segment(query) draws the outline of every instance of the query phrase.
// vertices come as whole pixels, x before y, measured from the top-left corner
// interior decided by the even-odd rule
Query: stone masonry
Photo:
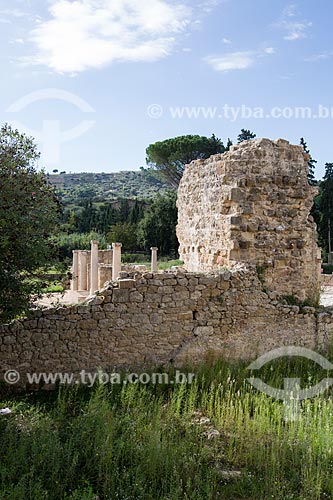
[[[120,367],[149,367],[173,364],[180,366],[187,362],[199,362],[210,354],[236,359],[252,359],[274,348],[289,345],[305,346],[312,349],[323,349],[327,347],[333,332],[332,314],[328,312],[316,314],[314,308],[283,305],[263,289],[255,267],[249,268],[240,265],[232,270],[221,273],[155,273],[137,274],[107,287],[99,295],[88,300],[86,304],[32,312],[32,317],[0,326],[0,380],[5,370],[14,369],[21,374],[21,385],[26,383],[25,373],[56,373],[61,372],[78,373],[82,370],[95,371],[99,368],[110,371]]]
[[[257,265],[267,288],[283,295],[295,295],[301,300],[309,299],[314,301],[318,299],[320,276],[320,252],[317,247],[317,237],[315,224],[310,214],[316,189],[307,183],[308,158],[301,146],[295,146],[284,140],[257,139],[232,146],[229,152],[213,156],[206,160],[196,160],[186,167],[178,192],[178,206],[179,214],[177,232],[180,243],[180,257],[188,271],[209,271],[232,267],[237,261]]]
[[[178,192],[179,217],[178,232],[181,257],[185,261],[186,272],[120,273],[120,277],[82,305],[32,311],[31,317],[0,326],[0,381],[6,370],[16,369],[20,374],[22,387],[26,382],[26,373],[49,373],[112,370],[119,368],[165,366],[172,364],[180,366],[188,362],[199,362],[209,355],[238,359],[252,359],[277,347],[293,345],[322,350],[328,349],[333,335],[333,312],[303,305],[286,305],[290,300],[283,296],[296,296],[301,300],[316,299],[319,289],[319,264],[315,224],[309,214],[315,189],[307,184],[307,158],[299,146],[293,146],[283,140],[273,141],[263,139],[235,145],[225,155],[216,155],[205,161],[196,161],[187,166]],[[76,255],[74,269],[82,283],[89,287],[88,278],[79,271],[89,265],[89,254],[83,258]],[[156,268],[156,248],[152,247],[152,267]]]

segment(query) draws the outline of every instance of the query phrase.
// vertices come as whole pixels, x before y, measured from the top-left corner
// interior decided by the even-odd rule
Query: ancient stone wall
[[[77,373],[84,369],[91,371],[98,369],[112,370],[116,367],[149,367],[174,363],[180,366],[187,361],[200,361],[209,353],[231,358],[253,359],[273,348],[285,345],[302,345],[313,349],[325,346],[331,337],[333,326],[331,313],[315,314],[315,309],[309,307],[287,306],[280,303],[273,294],[268,294],[263,288],[255,268],[248,269],[239,266],[234,270],[213,274],[191,273],[163,273],[138,275],[132,279],[123,279],[115,286],[109,287],[83,305],[35,311],[30,319],[25,319],[0,327],[0,358],[1,374],[10,369],[19,370],[24,383],[25,373],[38,372],[64,372]]]
[[[33,312],[31,318],[0,326],[0,375],[11,368],[19,371],[23,385],[26,373],[95,371],[99,368],[110,371],[122,367],[148,367],[201,361],[209,353],[235,359],[252,359],[274,348],[286,345],[305,346],[312,349],[326,349],[331,342],[333,331],[332,313],[304,306],[286,306],[286,297],[315,300],[319,290],[319,267],[315,225],[309,214],[316,189],[307,183],[307,158],[299,146],[292,146],[286,141],[261,140],[242,142],[223,155],[216,155],[205,161],[192,162],[185,170],[178,195],[180,254],[189,273],[137,273],[113,283],[85,304]],[[99,280],[103,282],[111,265],[107,259],[100,267]]]
[[[180,243],[180,256],[189,271],[208,271],[229,268],[237,262],[244,262],[257,265],[267,288],[277,291],[281,295],[294,295],[303,300],[307,299],[316,300],[319,292],[320,266],[320,253],[317,247],[316,228],[310,213],[316,191],[307,181],[308,159],[300,146],[295,146],[282,139],[275,141],[260,139],[232,146],[229,152],[193,162],[187,166],[179,188],[178,199],[179,218],[177,232]]]

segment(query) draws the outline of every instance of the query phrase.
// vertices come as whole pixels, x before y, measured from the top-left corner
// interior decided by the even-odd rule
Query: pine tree
[[[247,129],[241,129],[241,133],[238,135],[237,140],[238,144],[244,141],[254,139],[256,136],[256,134]]]
[[[319,237],[321,245],[328,252],[331,250],[330,233],[333,228],[333,163],[326,163],[325,168],[325,173],[324,178],[321,184],[321,191],[319,204],[320,214],[321,212],[320,221],[318,227]]]
[[[233,145],[233,143],[231,139],[229,138],[228,138],[226,146],[226,151],[229,151],[231,146]]]
[[[119,210],[120,218],[120,222],[127,222],[129,217],[130,209],[128,199],[121,199],[120,207]]]
[[[317,182],[315,178],[315,170],[317,161],[313,159],[310,153],[310,151],[303,137],[300,140],[300,144],[303,148],[304,152],[309,155],[308,168],[308,180],[310,185],[317,185]]]
[[[128,219],[131,224],[136,224],[142,219],[143,215],[142,202],[141,203],[137,200],[136,199],[135,203],[130,211]]]

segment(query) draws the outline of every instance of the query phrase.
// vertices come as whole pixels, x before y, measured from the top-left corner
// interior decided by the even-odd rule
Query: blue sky
[[[42,151],[41,164],[49,171],[55,168],[69,172],[135,170],[145,163],[145,149],[150,143],[183,134],[216,135],[226,141],[229,136],[235,141],[241,127],[256,131],[258,137],[284,138],[296,144],[304,135],[314,158],[318,160],[317,177],[321,177],[325,162],[333,162],[332,137],[333,111],[332,84],[333,47],[331,21],[333,17],[333,4],[328,0],[304,0],[297,3],[279,0],[178,0],[13,0],[9,2],[0,0],[1,85],[0,100],[1,122],[9,122],[35,136]]]

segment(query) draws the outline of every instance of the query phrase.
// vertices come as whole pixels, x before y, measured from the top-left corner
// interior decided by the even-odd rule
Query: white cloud
[[[333,57],[333,52],[322,52],[324,53],[315,54],[304,59],[307,62],[315,62],[329,59]]]
[[[284,37],[285,40],[292,41],[307,38],[307,31],[306,33],[307,28],[312,26],[312,22],[300,22],[286,23],[287,34]]]
[[[200,9],[207,13],[209,13],[217,6],[223,1],[221,0],[204,0],[199,6]]]
[[[295,4],[291,4],[287,6],[286,6],[283,11],[283,17],[295,17],[297,13],[297,5]]]
[[[169,0],[54,0],[49,9],[50,20],[39,22],[29,36],[37,48],[37,52],[29,61],[34,63],[45,65],[57,72],[64,73],[73,73],[82,71],[92,68],[99,68],[117,61],[145,61],[152,62],[160,59],[170,54],[174,48],[178,36],[188,27],[191,17],[191,9],[184,4],[174,3]]]
[[[21,10],[19,9],[13,8],[11,9],[0,9],[0,23],[5,24],[12,24],[14,20],[17,20],[18,18],[22,18],[27,16],[27,14]]]
[[[0,10],[0,15],[3,16],[7,16],[16,18],[25,17],[27,14],[23,11],[19,9],[14,8],[12,9],[4,9]]]
[[[222,39],[222,40],[224,44],[231,44],[232,43],[231,40],[225,37]]]
[[[215,71],[223,72],[227,72],[235,70],[244,70],[252,67],[261,58],[275,53],[275,49],[269,47],[262,50],[254,51],[242,51],[229,53],[221,55],[212,55],[205,58],[204,57],[204,61],[210,65]]]
[[[22,38],[17,38],[10,41],[11,44],[17,44],[24,45],[25,42],[24,41]]]
[[[205,60],[214,70],[222,72],[226,72],[234,70],[239,70],[246,69],[252,66],[255,62],[255,53],[247,51],[241,52],[235,52],[219,56],[208,56]]]
[[[312,22],[305,20],[298,19],[298,10],[296,4],[290,4],[283,10],[281,18],[276,24],[277,27],[285,31],[284,39],[288,41],[295,41],[309,37],[307,32],[308,28],[312,26]]]

